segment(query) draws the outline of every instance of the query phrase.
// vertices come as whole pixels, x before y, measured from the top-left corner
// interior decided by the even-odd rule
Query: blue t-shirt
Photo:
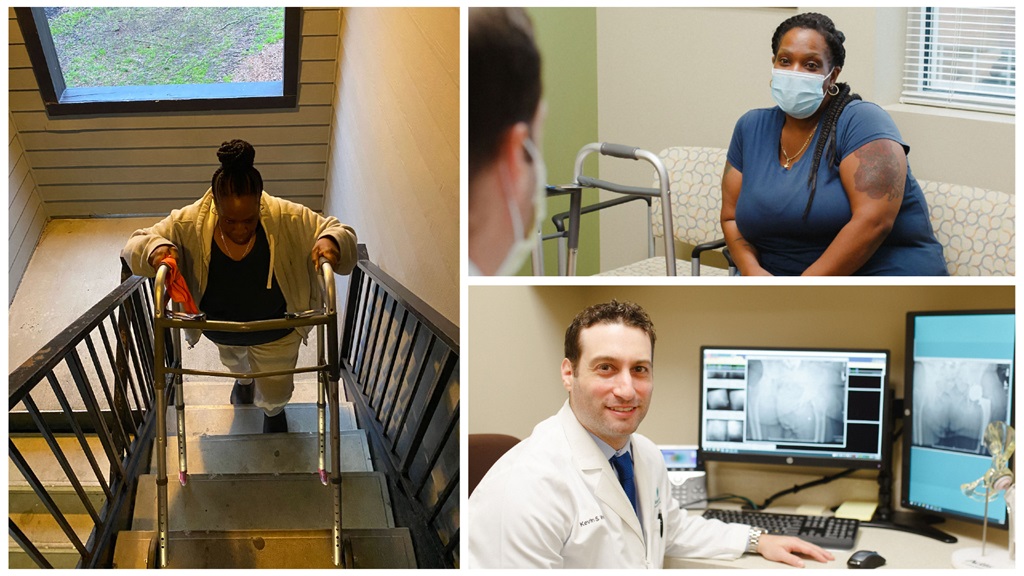
[[[737,121],[727,156],[729,163],[743,175],[740,195],[736,206],[735,221],[742,236],[758,250],[761,265],[773,275],[799,275],[819,258],[852,216],[849,200],[841,181],[838,166],[828,164],[828,147],[824,149],[818,171],[815,197],[807,218],[803,218],[810,192],[808,179],[821,124],[804,154],[788,171],[779,162],[777,151],[786,114],[777,107],[750,110]],[[906,180],[901,206],[891,231],[882,244],[855,275],[948,275],[941,246],[934,236],[922,191],[908,165]],[[839,161],[869,142],[888,138],[899,143],[909,152],[890,116],[876,104],[854,100],[845,107],[836,125],[836,155]]]

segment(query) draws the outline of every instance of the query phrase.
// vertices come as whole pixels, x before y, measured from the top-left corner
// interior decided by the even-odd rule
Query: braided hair
[[[839,117],[849,102],[862,99],[859,94],[852,94],[850,86],[846,83],[837,83],[838,93],[834,95],[823,115],[822,130],[815,148],[808,183],[810,191],[809,197],[802,219],[807,220],[813,202],[816,190],[816,177],[824,150],[828,146],[827,165],[838,167],[839,161],[836,149],[836,127]],[[772,54],[777,54],[783,36],[792,28],[804,28],[817,31],[824,39],[829,50],[833,67],[842,67],[845,62],[844,34],[836,28],[832,20],[821,13],[804,13],[793,16],[781,23],[775,31],[772,38]]]
[[[243,140],[236,139],[229,142],[223,142],[217,153],[221,165],[213,174],[211,184],[215,197],[234,196],[259,196],[263,189],[263,181],[261,175],[254,165],[255,150],[251,144]]]

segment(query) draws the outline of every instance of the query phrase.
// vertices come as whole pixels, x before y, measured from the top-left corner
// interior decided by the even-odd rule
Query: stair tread
[[[61,549],[74,547],[70,541],[51,514],[40,504],[36,511],[25,513],[9,513],[9,517],[26,535],[31,542],[39,548],[56,548]],[[85,543],[94,528],[92,517],[85,513],[65,513],[64,516],[80,540]],[[9,535],[9,547],[20,550],[20,548]]]
[[[208,406],[185,406],[186,433],[191,437],[210,435],[241,434],[258,434],[262,432],[264,410],[251,405],[243,406],[222,405]],[[313,404],[290,404],[285,407],[290,432],[315,433],[317,424],[317,406]],[[339,407],[341,415],[339,422],[341,430],[357,430],[354,409],[351,403],[341,403]],[[169,406],[167,416],[167,435],[172,436],[177,434],[176,411],[175,406]],[[330,430],[330,410],[328,409],[327,425]]]
[[[331,530],[247,530],[245,531],[177,532],[173,531],[168,534],[168,568],[334,568]],[[408,528],[390,528],[386,529],[346,529],[341,536],[350,543],[355,568],[416,568],[415,557]],[[132,531],[119,533],[114,562],[116,568],[142,568],[153,567],[156,535],[155,531]]]
[[[211,405],[229,405],[230,393],[234,383],[230,380],[210,381],[190,381],[186,379],[183,386],[186,406]],[[294,389],[291,399],[292,403],[315,403],[317,399],[317,383],[315,379],[303,381],[297,379],[294,383]],[[339,393],[342,402],[346,402],[344,388],[340,386]]]
[[[71,486],[67,478],[57,461],[45,439],[40,436],[11,435],[11,439],[44,486]],[[100,489],[100,484],[76,436],[72,435],[57,435],[56,441],[85,489]],[[84,437],[102,472],[108,468],[106,455],[98,436],[93,435]],[[15,465],[11,464],[8,471],[9,487],[27,487],[28,483]]]
[[[168,490],[169,530],[215,531],[258,528],[275,529],[327,529],[333,526],[333,500],[331,488],[321,484],[318,474],[191,475],[185,488],[169,473]],[[353,472],[342,474],[342,528],[382,528],[394,526],[386,479],[381,472]],[[148,474],[140,477],[132,529],[137,530],[152,530],[156,528],[156,475]]]
[[[190,439],[186,447],[188,469],[191,474],[260,473],[295,473],[316,471],[319,466],[319,451],[317,435],[313,433],[208,435]],[[364,430],[350,430],[340,432],[342,472],[372,471],[372,463]],[[177,470],[178,437],[168,437],[167,448],[167,458],[169,474]],[[329,433],[326,439],[326,465],[330,468],[331,442]],[[154,456],[150,471],[155,473],[157,465],[154,445]]]

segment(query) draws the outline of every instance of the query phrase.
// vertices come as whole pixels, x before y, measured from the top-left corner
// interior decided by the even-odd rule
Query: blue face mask
[[[814,114],[820,106],[824,98],[823,84],[830,74],[823,75],[778,69],[773,69],[771,86],[772,96],[775,101],[786,114],[798,119],[804,119]]]

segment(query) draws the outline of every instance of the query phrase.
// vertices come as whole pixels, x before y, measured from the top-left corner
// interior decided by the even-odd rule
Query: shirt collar
[[[630,453],[631,447],[631,437],[627,442],[623,447],[623,448],[617,451],[597,436],[588,430],[587,432],[595,442],[603,454],[606,460],[610,460],[613,456],[620,456],[624,454]]]

